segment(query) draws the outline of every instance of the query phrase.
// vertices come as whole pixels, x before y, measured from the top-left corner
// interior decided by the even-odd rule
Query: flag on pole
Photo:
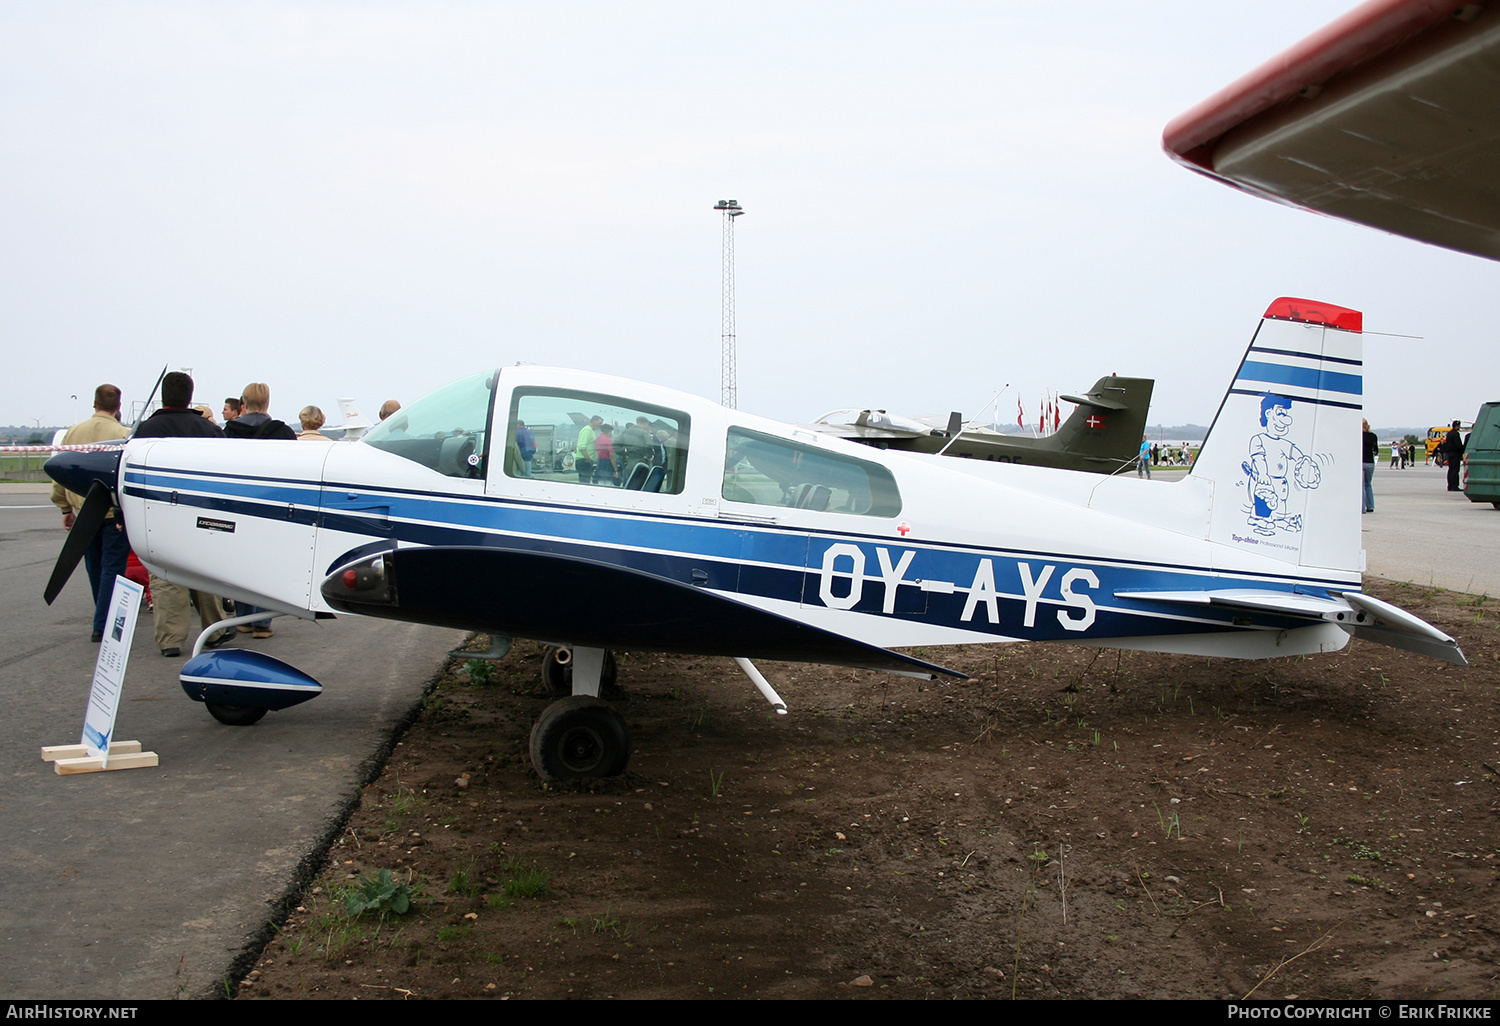
[[[1025,428],[1025,417],[1020,396],[1018,395],[1017,401],[1018,405],[1018,414],[1017,421],[1018,427]]]

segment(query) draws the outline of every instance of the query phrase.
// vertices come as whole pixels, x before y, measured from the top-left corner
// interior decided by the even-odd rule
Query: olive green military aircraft
[[[941,429],[876,409],[830,411],[810,426],[815,430],[876,447],[974,459],[1110,474],[1136,466],[1155,380],[1111,375],[1102,378],[1083,396],[1062,395],[1061,399],[1078,405],[1059,430],[1049,436],[1032,438],[978,428],[964,428],[960,413],[951,413],[946,427]]]

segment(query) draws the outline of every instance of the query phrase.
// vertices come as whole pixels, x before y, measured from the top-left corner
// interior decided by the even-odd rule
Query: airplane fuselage
[[[553,554],[650,574],[882,647],[1027,640],[1058,640],[1252,656],[1332,650],[1348,639],[1338,627],[1272,614],[1118,600],[1115,593],[1207,591],[1248,587],[1319,594],[1360,588],[1357,572],[1313,573],[1244,548],[1207,541],[1212,484],[1191,480],[1166,485],[879,451],[728,410],[698,398],[643,384],[570,371],[518,366],[498,373],[486,422],[468,433],[474,452],[445,464],[440,454],[463,430],[424,448],[419,437],[328,444],[198,440],[131,441],[122,460],[121,495],[135,548],[144,562],[173,580],[302,617],[333,611],[321,588],[340,568],[377,552],[427,546]],[[567,406],[622,421],[635,410],[670,429],[672,447],[658,446],[664,481],[656,490],[630,487],[628,467],[584,480],[582,470],[518,465],[504,438],[517,410],[535,415]],[[542,640],[630,647],[630,638],[610,635],[611,596],[585,593],[549,616],[557,629]],[[486,580],[457,574],[448,584],[471,619],[448,607],[438,618],[407,608],[401,617],[504,632],[514,625],[487,621],[485,593],[498,588],[525,594],[528,580]],[[679,648],[713,651],[712,624]]]

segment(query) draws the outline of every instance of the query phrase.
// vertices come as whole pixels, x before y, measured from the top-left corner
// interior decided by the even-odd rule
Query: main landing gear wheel
[[[544,684],[552,694],[563,696],[572,694],[572,650],[564,647],[546,646],[543,657],[542,677]],[[600,683],[601,689],[615,687],[618,675],[618,665],[611,651],[606,650],[602,666]]]
[[[223,724],[235,726],[249,726],[261,720],[268,710],[261,707],[240,706],[211,703],[205,703],[207,710],[213,718]]]
[[[530,755],[534,768],[544,780],[558,781],[619,775],[626,769],[630,757],[631,737],[623,717],[601,700],[585,696],[573,696],[555,702],[544,710],[533,727],[530,740]]]

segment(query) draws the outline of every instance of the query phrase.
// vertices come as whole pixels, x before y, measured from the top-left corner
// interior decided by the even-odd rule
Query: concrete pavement
[[[1364,544],[1367,554],[1366,574],[1452,590],[1500,596],[1500,512],[1487,503],[1471,503],[1461,494],[1446,491],[1446,469],[1420,465],[1397,471],[1385,463],[1377,467],[1374,485],[1375,512],[1362,517]]]
[[[176,677],[184,658],[164,659],[153,644],[151,616],[143,612],[132,647],[116,737],[139,740],[161,757],[158,768],[60,777],[38,755],[42,745],[77,743],[97,649],[89,640],[92,605],[82,565],[52,608],[40,596],[65,534],[42,486],[0,488],[0,566],[5,584],[0,634],[0,765],[7,783],[0,795],[0,863],[7,867],[0,910],[0,997],[155,999],[221,994],[230,966],[264,928],[275,906],[298,881],[298,868],[335,826],[377,755],[439,666],[443,653],[463,640],[458,632],[352,617],[318,623],[278,617],[272,640],[239,642],[303,668],[324,683],[326,692],[310,703],[277,713],[248,728],[224,727],[184,696]]]

